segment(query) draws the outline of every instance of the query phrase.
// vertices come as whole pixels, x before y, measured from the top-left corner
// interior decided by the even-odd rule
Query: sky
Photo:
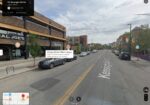
[[[150,13],[150,3],[146,4],[144,4],[143,0],[35,0],[35,10],[40,13],[53,20],[61,24],[66,27],[67,31],[67,36],[71,36],[88,35],[88,43],[100,43],[105,44],[110,43],[116,41],[117,38],[125,32],[129,32],[129,27],[127,24],[131,23],[134,29],[135,26],[139,26],[142,24],[150,24],[150,14],[149,16],[145,15],[136,15],[139,14]]]

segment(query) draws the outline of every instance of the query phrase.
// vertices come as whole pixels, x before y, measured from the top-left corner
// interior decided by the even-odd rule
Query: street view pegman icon
[[[148,87],[144,87],[143,89],[144,95],[144,101],[148,101],[148,96],[149,88]]]

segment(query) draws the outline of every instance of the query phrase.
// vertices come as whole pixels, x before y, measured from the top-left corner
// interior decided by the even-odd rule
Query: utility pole
[[[129,41],[128,46],[129,56],[129,60],[131,60],[131,55],[132,51],[131,53],[132,49],[132,46],[131,48],[132,44],[131,46],[132,40],[132,24],[127,24],[130,26],[130,30]]]

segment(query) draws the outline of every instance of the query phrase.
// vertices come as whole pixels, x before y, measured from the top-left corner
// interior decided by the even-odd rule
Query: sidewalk
[[[145,60],[134,56],[132,56],[131,59],[131,61],[136,62],[142,64],[149,64],[150,66],[150,61]]]
[[[4,78],[17,74],[33,70],[37,69],[38,62],[42,60],[43,59],[45,58],[43,57],[38,57],[40,58],[36,58],[36,65],[37,66],[33,67],[33,58],[25,59],[21,59],[9,61],[1,61],[0,64],[0,79]]]
[[[144,70],[148,72],[150,72],[150,61],[145,60],[140,58],[134,57],[132,57],[131,60],[132,64],[134,64],[134,65],[142,70]]]

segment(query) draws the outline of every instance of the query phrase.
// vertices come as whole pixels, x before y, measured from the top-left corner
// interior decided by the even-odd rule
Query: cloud
[[[109,43],[116,40],[116,38],[124,32],[129,30],[129,26],[127,26],[128,22],[133,24],[133,26],[142,24],[146,24],[150,23],[150,20],[148,16],[140,15],[136,14],[149,13],[150,8],[150,4],[144,4],[142,0],[136,1],[138,0],[87,0],[89,1],[81,0],[69,0],[65,2],[61,0],[43,0],[42,4],[40,0],[35,0],[36,2],[36,9],[45,15],[66,26],[67,30],[67,35],[71,36],[83,34],[87,34],[89,38],[88,38],[89,43],[90,42]]]

